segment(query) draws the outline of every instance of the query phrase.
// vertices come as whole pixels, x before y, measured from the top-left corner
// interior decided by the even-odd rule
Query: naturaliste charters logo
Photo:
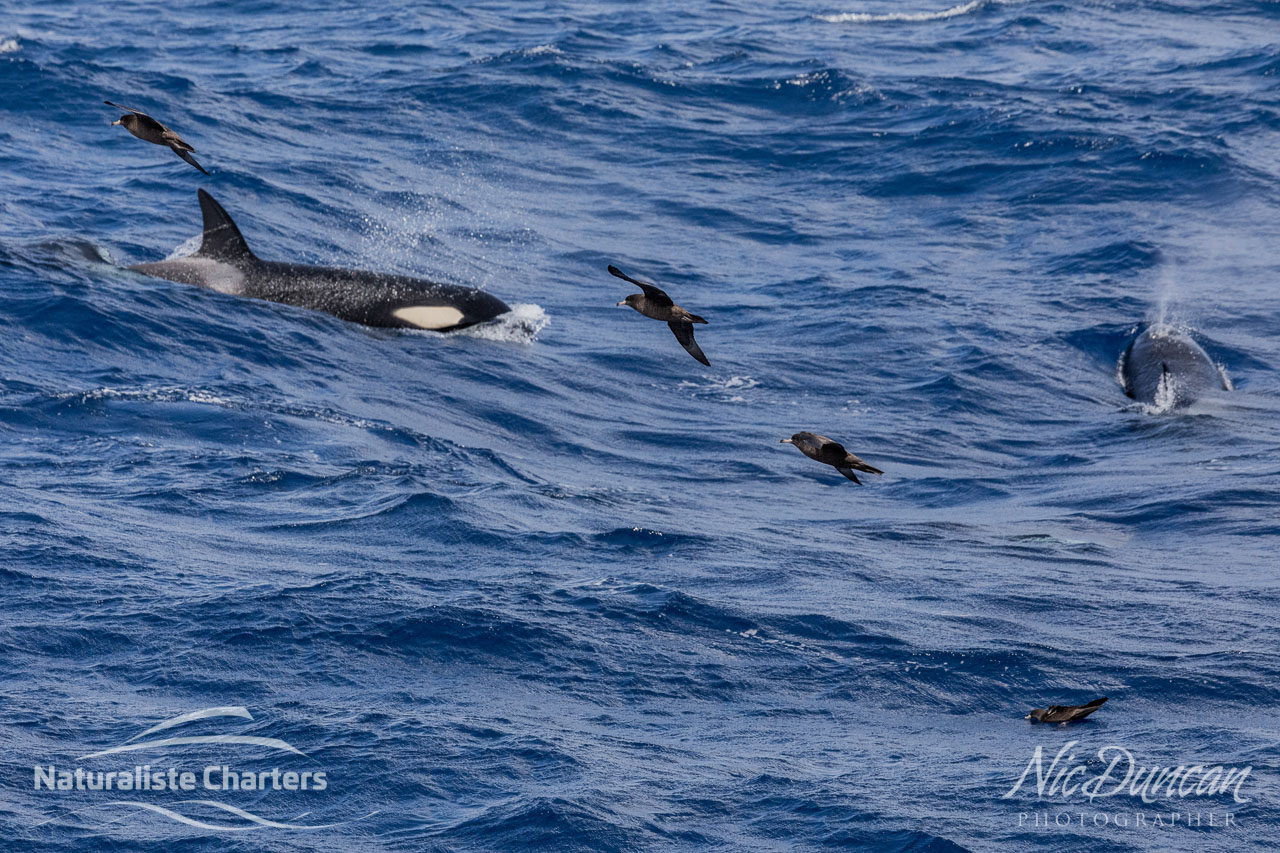
[[[1098,765],[1093,766],[1077,761],[1072,751],[1079,741],[1072,740],[1059,749],[1046,769],[1044,765],[1044,747],[1038,744],[1023,773],[1002,799],[1014,797],[1034,771],[1037,798],[1058,796],[1066,799],[1079,794],[1090,801],[1127,794],[1150,805],[1162,797],[1167,799],[1197,796],[1214,796],[1231,793],[1236,803],[1248,803],[1251,799],[1241,796],[1241,787],[1252,772],[1252,766],[1242,768],[1200,764],[1168,766],[1139,764],[1129,750],[1117,745],[1102,746],[1097,752]],[[1105,768],[1090,776],[1097,766]]]
[[[262,748],[271,753],[282,753],[306,759],[307,755],[282,739],[240,734],[212,734],[182,735],[169,731],[199,721],[220,718],[255,719],[244,706],[220,706],[191,712],[165,720],[116,746],[79,756],[73,768],[50,763],[33,765],[33,790],[47,792],[107,792],[126,795],[151,794],[200,794],[163,805],[143,799],[113,799],[78,808],[42,822],[36,826],[66,819],[79,813],[102,808],[149,811],[188,826],[208,830],[240,830],[264,828],[306,830],[327,829],[345,823],[307,824],[270,819],[210,797],[235,792],[323,792],[330,788],[329,772],[319,769],[248,769],[223,762],[205,763],[200,767],[158,766],[135,760],[128,765],[105,769],[86,769],[81,762],[96,762],[111,756],[171,750],[200,745],[219,745]],[[213,822],[195,812],[211,812],[234,817],[234,822]],[[357,819],[363,820],[377,811]]]

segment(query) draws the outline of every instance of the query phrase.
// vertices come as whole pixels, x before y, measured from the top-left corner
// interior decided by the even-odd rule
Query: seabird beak
[[[110,124],[113,126],[120,125],[123,123],[119,120],[115,121],[114,121]]]
[[[780,443],[794,443],[792,438],[785,438],[781,440],[780,439]]]
[[[616,303],[616,306],[624,306],[627,304],[625,300]]]

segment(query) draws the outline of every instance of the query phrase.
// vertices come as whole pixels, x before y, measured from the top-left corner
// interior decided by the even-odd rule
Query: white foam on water
[[[925,22],[943,20],[969,14],[991,6],[1006,5],[1018,0],[969,0],[971,1],[942,10],[931,12],[896,12],[879,14],[869,13],[844,13],[815,16],[820,20],[832,23],[871,23],[894,22]]]
[[[84,391],[64,392],[53,395],[55,399],[104,400],[115,399],[129,401],[154,402],[188,402],[219,406],[225,408],[236,408],[241,405],[233,399],[221,396],[200,388],[185,388],[178,386],[158,386],[150,388],[117,388],[105,387]]]
[[[21,49],[20,41],[16,38],[9,38],[0,41],[0,54],[15,53]]]
[[[549,317],[541,306],[534,304],[517,304],[511,306],[511,310],[491,321],[466,328],[450,334],[460,335],[488,340],[527,344],[533,344],[537,335],[549,322]]]
[[[751,392],[760,385],[760,381],[748,375],[737,375],[724,379],[708,377],[702,382],[683,380],[677,384],[678,389],[691,391],[693,397],[713,396],[726,403],[744,403],[749,402],[748,398],[754,396]]]

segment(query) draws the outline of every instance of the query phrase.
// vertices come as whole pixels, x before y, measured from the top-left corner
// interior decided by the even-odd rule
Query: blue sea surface
[[[569,850],[1235,851],[1280,846],[1280,4],[1271,0],[828,0],[593,2],[87,2],[0,3],[0,834],[4,851]],[[195,248],[201,229],[197,187],[218,197],[262,258],[387,271],[484,288],[514,307],[496,323],[451,334],[366,329],[318,312],[153,279],[120,268]],[[1175,412],[1133,402],[1117,381],[1117,358],[1144,321],[1190,329],[1235,386]],[[1251,767],[1236,793],[1087,797],[1016,784],[1040,747],[1045,768],[1066,745],[1060,764],[1104,772],[1103,748],[1127,749],[1135,765]],[[39,769],[133,772],[134,767],[326,773],[324,790],[124,790],[48,790]],[[691,360],[664,325],[614,305],[635,289],[605,273],[612,262],[711,321],[696,331],[712,367]],[[831,436],[886,473],[857,486],[778,441],[802,429]],[[192,143],[210,177],[118,128],[108,98],[151,113]],[[1031,707],[1110,699],[1088,722],[1068,728],[1026,722]]]

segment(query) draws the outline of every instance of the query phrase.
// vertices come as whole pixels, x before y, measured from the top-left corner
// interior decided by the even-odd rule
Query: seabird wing
[[[851,454],[838,442],[829,439],[819,447],[817,461],[839,467],[848,467],[848,458]]]
[[[641,288],[645,294],[646,298],[656,306],[673,306],[674,304],[670,297],[662,290],[654,285],[642,282],[623,273],[616,266],[608,265],[608,271],[614,276],[629,282]]]
[[[196,168],[204,174],[209,176],[209,174],[187,151],[174,146],[170,146],[173,151],[182,159]]]
[[[106,100],[104,103],[127,111],[146,118],[150,119],[151,117],[143,112],[123,105]]]
[[[705,365],[710,366],[709,361],[694,338],[693,328],[692,324],[685,322],[669,322],[668,325],[681,345],[698,361]]]
[[[654,306],[665,307],[674,307],[674,302],[664,291],[653,285],[635,282],[644,291],[647,301]]]
[[[847,478],[860,485],[863,485],[852,469],[848,467],[837,466],[837,470]]]
[[[1086,704],[1068,709],[1072,712],[1069,720],[1074,721],[1082,720],[1097,710],[1107,701],[1106,697],[1102,697]]]

